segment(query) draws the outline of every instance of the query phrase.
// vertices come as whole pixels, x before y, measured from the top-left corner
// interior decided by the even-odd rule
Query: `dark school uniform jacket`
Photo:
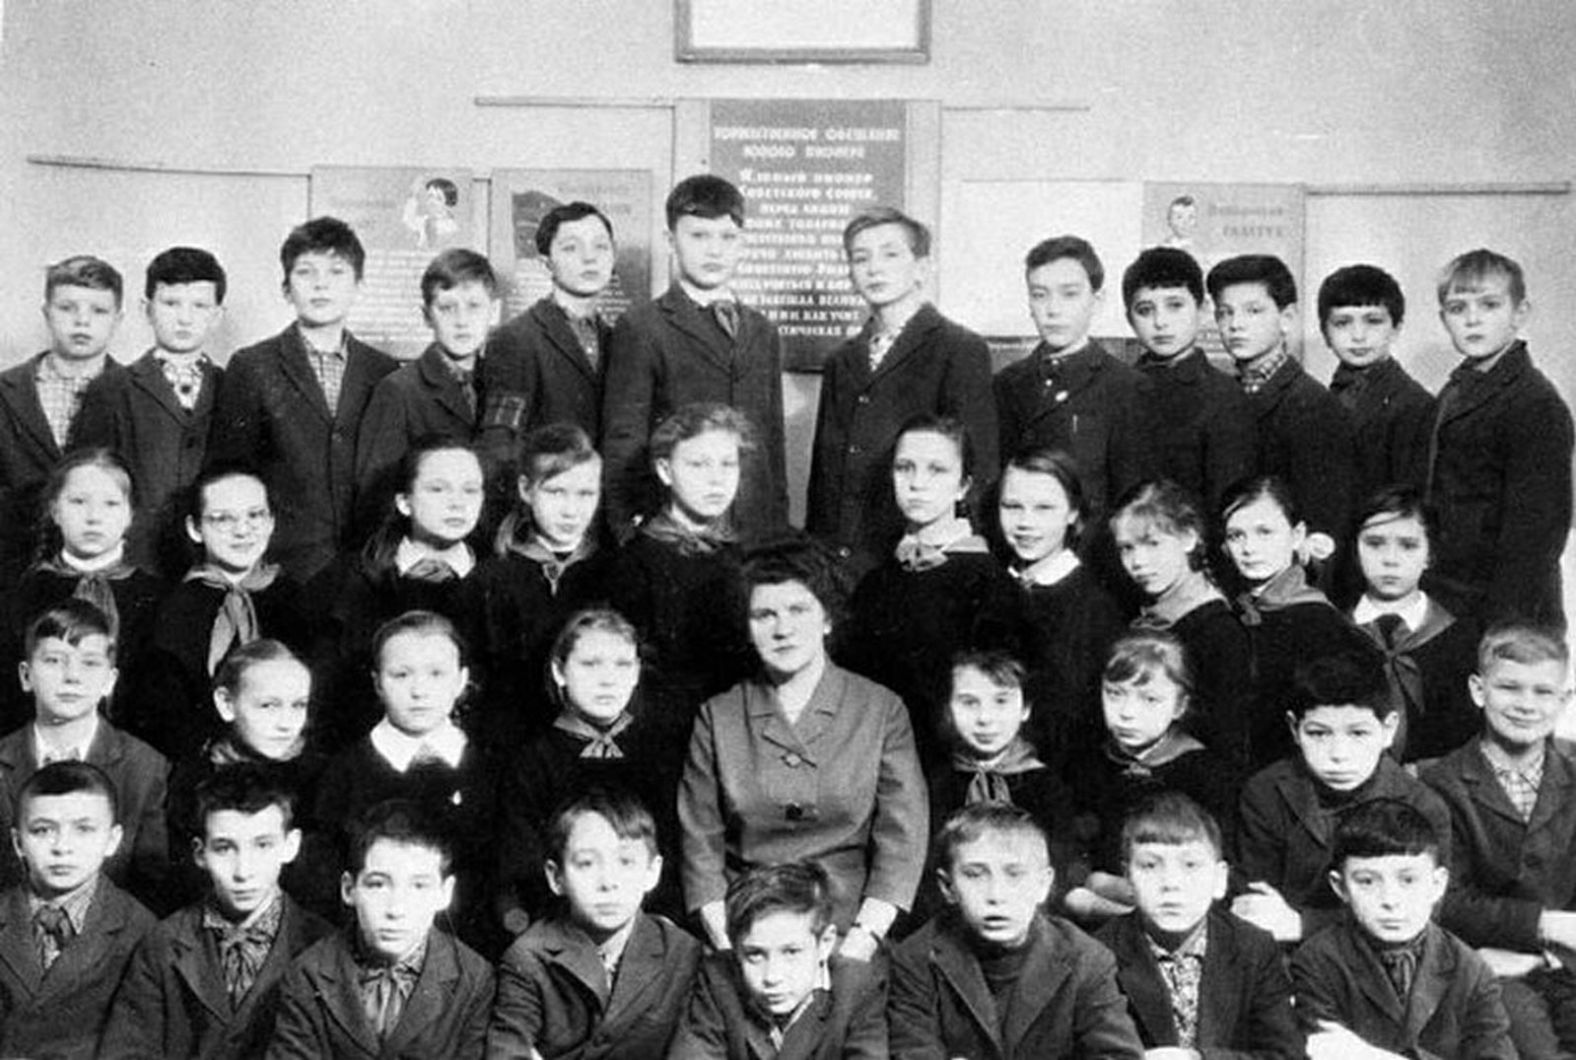
[[[1218,512],[1227,489],[1254,473],[1257,440],[1252,411],[1245,394],[1231,377],[1213,367],[1202,350],[1195,348],[1170,360],[1143,356],[1136,366],[1149,383],[1150,421],[1157,460],[1156,473],[1179,484],[1204,503],[1206,512]]]
[[[234,1007],[226,989],[224,972],[214,934],[202,926],[204,902],[186,907],[153,927],[133,956],[115,1000],[98,1056],[103,1060],[196,1060],[247,1060],[263,1055],[272,1036],[281,980],[296,956],[333,930],[327,922],[299,907],[285,894],[277,937],[249,990]]]
[[[1329,388],[1343,404],[1349,403],[1356,455],[1354,501],[1360,503],[1380,487],[1401,484],[1422,488],[1426,471],[1429,440],[1436,409],[1435,400],[1392,356],[1358,371],[1338,367]]]
[[[1407,803],[1427,817],[1440,839],[1440,863],[1450,863],[1450,814],[1443,801],[1434,791],[1415,779],[1386,754],[1381,756],[1375,774],[1351,793],[1330,793],[1310,775],[1299,756],[1281,760],[1252,776],[1242,790],[1240,806],[1239,861],[1240,876],[1248,882],[1263,881],[1274,887],[1292,908],[1302,913],[1305,929],[1329,923],[1341,907],[1327,880],[1335,828],[1344,813],[1376,798],[1394,798]]]
[[[1482,728],[1482,714],[1469,697],[1468,678],[1476,670],[1476,649],[1482,630],[1472,619],[1458,619],[1431,597],[1420,628],[1402,633],[1390,644],[1375,620],[1358,625],[1383,655],[1392,698],[1405,721],[1393,751],[1404,763],[1438,758],[1469,742]]]
[[[1296,1060],[1304,1055],[1304,1040],[1291,1005],[1292,989],[1279,946],[1268,933],[1216,906],[1207,914],[1205,951],[1198,1000],[1198,1019],[1195,1048],[1208,1060]],[[1113,952],[1118,966],[1117,979],[1146,1050],[1179,1045],[1169,991],[1138,913],[1130,913],[1108,922],[1095,937]]]
[[[103,865],[104,874],[151,906],[157,906],[168,869],[168,847],[165,817],[168,765],[166,759],[151,747],[99,717],[98,728],[84,760],[102,770],[115,786],[123,837],[117,850]],[[8,835],[15,826],[14,805],[19,788],[40,768],[34,756],[33,729],[29,723],[0,739],[0,834]],[[23,868],[14,850],[8,844],[0,860],[0,878],[7,885],[21,881]]]
[[[42,968],[36,948],[27,892],[19,886],[0,893],[0,1056],[84,1060],[95,1057],[115,993],[135,949],[155,924],[154,916],[129,895],[101,876],[81,930],[65,947],[46,973]]]
[[[47,350],[0,373],[0,584],[10,584],[30,561],[36,523],[42,514],[41,495],[48,476],[64,454],[55,440],[39,400],[35,377],[41,361],[49,354]],[[103,374],[119,372],[122,366],[106,357]]]
[[[1092,341],[1082,349],[1064,358],[1054,387],[1046,382],[1042,362],[1050,357],[1043,342],[1026,357],[997,373],[994,384],[1000,428],[1000,447],[1004,458],[1033,446],[1065,450],[1075,458],[1089,508],[1087,523],[1097,526],[1124,492],[1155,473],[1148,381],[1143,376]]]
[[[1168,624],[1140,619],[1134,623],[1134,629],[1168,629],[1182,641],[1193,670],[1195,689],[1193,699],[1194,708],[1184,720],[1184,727],[1240,770],[1247,768],[1249,757],[1249,730],[1257,704],[1254,689],[1253,650],[1247,632],[1224,599],[1213,595]]]
[[[72,428],[69,448],[100,446],[115,450],[128,464],[136,487],[137,503],[134,521],[127,535],[127,557],[132,563],[166,577],[179,577],[185,565],[177,560],[187,554],[184,527],[186,490],[193,484],[205,462],[212,411],[224,370],[205,358],[198,363],[202,383],[193,409],[183,409],[153,350],[118,372],[106,372],[88,386]]]
[[[479,370],[485,401],[479,436],[486,451],[495,462],[513,464],[515,443],[528,431],[547,424],[563,422],[580,426],[594,442],[600,435],[602,383],[613,330],[599,314],[594,317],[602,357],[595,366],[588,360],[565,310],[548,295],[494,331],[488,340]]]
[[[1288,357],[1257,393],[1246,395],[1256,424],[1257,446],[1256,474],[1277,476],[1286,482],[1310,531],[1328,534],[1338,545],[1349,537],[1349,522],[1354,502],[1355,447],[1349,418],[1337,399],[1326,388],[1312,379],[1295,359]]]
[[[894,1060],[943,1060],[963,1056],[993,1060],[1029,1060],[1040,1057],[1121,1058],[1139,1060],[1144,1050],[1118,986],[1116,962],[1109,951],[1070,923],[1057,917],[1039,916],[1028,944],[1032,948],[1013,988],[1005,1034],[999,1027],[995,1001],[960,923],[951,913],[937,917],[894,949],[888,1007],[891,1053]]]
[[[305,581],[329,562],[340,548],[354,547],[355,456],[363,413],[378,381],[397,367],[396,360],[347,334],[344,378],[337,408],[330,409],[297,327],[293,324],[278,335],[236,352],[228,363],[212,416],[208,461],[253,465],[269,484],[276,520],[270,553],[296,578]]]
[[[1570,409],[1546,377],[1534,367],[1525,344],[1517,342],[1485,374],[1463,365],[1440,394],[1429,459],[1427,493],[1441,516],[1429,579],[1449,601],[1464,603],[1485,622],[1509,618],[1564,625],[1559,562],[1571,526],[1573,429]]]
[[[399,490],[398,469],[403,458],[414,443],[426,436],[444,436],[466,445],[473,439],[479,421],[478,406],[472,403],[442,348],[434,342],[415,360],[402,365],[378,381],[367,403],[357,439],[355,457],[356,496],[361,525],[374,525]],[[473,377],[473,384],[481,378],[479,368]]]
[[[1028,669],[1023,692],[1032,712],[1026,731],[1048,764],[1063,763],[1074,745],[1103,730],[1100,697],[1101,674],[1110,647],[1127,629],[1118,603],[1101,585],[1090,567],[1081,563],[1061,580],[1049,585],[1019,583],[1020,606],[1024,621],[1022,660]]]
[[[913,416],[930,413],[954,416],[965,424],[973,445],[977,477],[982,483],[994,477],[999,464],[997,419],[988,346],[980,336],[949,320],[927,302],[909,319],[874,372],[869,365],[869,329],[836,347],[823,367],[808,490],[806,530],[832,543],[845,557],[860,553],[863,568],[878,562],[903,534],[904,521],[894,499],[889,467],[900,428]]]
[[[537,923],[509,947],[498,968],[497,996],[488,1033],[488,1056],[528,1058],[534,1049],[544,1060],[660,1060],[678,1026],[701,958],[700,942],[667,919],[638,912],[610,988],[595,945],[579,928],[559,917]]]
[[[122,714],[124,725],[173,761],[197,751],[206,741],[221,734],[225,727],[212,702],[212,678],[207,665],[213,625],[223,606],[225,591],[200,581],[182,581],[163,599],[150,625],[150,645]],[[261,637],[281,640],[304,658],[311,642],[307,627],[310,612],[301,586],[281,572],[270,586],[250,593]]]
[[[663,295],[624,314],[614,328],[607,354],[600,449],[604,459],[604,499],[608,524],[622,540],[639,516],[655,512],[661,494],[649,465],[648,442],[651,432],[676,409],[693,402],[719,402],[744,412],[755,430],[756,450],[742,455],[739,492],[732,510],[736,526],[746,541],[768,537],[787,526],[788,507],[780,340],[775,328],[759,312],[740,304],[737,335],[730,340],[710,311],[700,306],[675,282]]]
[[[1446,802],[1451,822],[1450,885],[1437,914],[1440,922],[1469,944],[1535,952],[1541,948],[1537,925],[1542,909],[1576,909],[1576,822],[1576,745],[1552,738],[1547,741],[1542,780],[1531,820],[1523,823],[1484,756],[1476,739],[1422,769],[1421,779]]]
[[[1472,949],[1436,925],[1429,924],[1409,998],[1400,999],[1373,948],[1349,916],[1303,944],[1292,957],[1291,968],[1298,1020],[1307,1034],[1318,1030],[1320,1021],[1337,1022],[1377,1048],[1405,1056],[1514,1060],[1517,1055],[1497,981],[1485,962]]]
[[[780,1048],[771,1044],[768,1024],[753,1004],[733,953],[725,952],[707,956],[667,1054],[668,1060],[885,1060],[889,1056],[884,969],[878,961],[860,962],[834,956],[828,964],[830,989],[818,991],[784,1032]]]
[[[430,930],[425,962],[397,1025],[382,1043],[363,1012],[352,940],[345,932],[332,933],[302,953],[290,968],[282,983],[273,1039],[265,1056],[270,1060],[477,1060],[483,1058],[495,984],[493,969],[482,957],[443,931]]]

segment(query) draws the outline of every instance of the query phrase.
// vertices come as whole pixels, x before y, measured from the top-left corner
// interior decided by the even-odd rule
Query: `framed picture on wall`
[[[675,0],[675,57],[680,62],[737,63],[924,63],[929,61],[931,0],[777,0]]]

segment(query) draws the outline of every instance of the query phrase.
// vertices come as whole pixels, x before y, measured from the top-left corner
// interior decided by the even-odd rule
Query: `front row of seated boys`
[[[1045,823],[1025,808],[986,799],[955,809],[940,830],[931,855],[941,908],[930,921],[867,963],[839,955],[827,874],[811,862],[757,868],[738,875],[726,896],[727,949],[709,956],[690,933],[641,907],[662,876],[653,815],[635,796],[617,791],[589,790],[556,811],[546,835],[546,878],[561,910],[531,925],[494,968],[453,936],[456,877],[448,838],[420,803],[381,802],[357,817],[339,886],[348,926],[338,931],[283,892],[280,875],[302,848],[293,795],[276,772],[245,763],[208,774],[194,790],[193,861],[209,882],[204,897],[160,923],[117,886],[117,854],[131,833],[122,781],[88,754],[45,763],[17,784],[11,831],[21,882],[0,894],[0,1057],[711,1057],[1208,1056],[1223,1050],[1265,1057],[1558,1056],[1569,1050],[1576,982],[1563,962],[1576,952],[1576,870],[1568,856],[1576,823],[1576,757],[1551,735],[1564,699],[1570,657],[1561,640],[1515,625],[1485,635],[1470,690],[1486,719],[1481,737],[1410,777],[1383,754],[1396,725],[1381,684],[1336,658],[1306,669],[1289,716],[1299,755],[1262,772],[1244,788],[1242,847],[1233,882],[1231,844],[1210,812],[1175,790],[1139,802],[1120,828],[1120,865],[1129,911],[1105,922],[1097,941],[1046,908],[1056,880]],[[80,659],[53,685],[47,652],[70,632],[41,630],[29,652],[41,743],[69,734]],[[1301,942],[1286,971],[1279,943]]]

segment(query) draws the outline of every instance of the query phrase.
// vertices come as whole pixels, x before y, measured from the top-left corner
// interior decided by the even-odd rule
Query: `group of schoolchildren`
[[[1121,296],[1143,352],[1132,366],[1089,339],[1106,273],[1086,240],[1058,235],[1028,252],[1024,274],[1039,345],[993,378],[987,345],[925,300],[931,238],[922,223],[884,206],[857,215],[843,236],[851,279],[871,314],[822,372],[804,535],[790,530],[779,336],[730,290],[744,251],[745,200],[725,179],[684,179],[666,203],[674,284],[609,327],[597,303],[613,278],[614,226],[593,204],[555,207],[535,234],[552,293],[499,327],[500,280],[480,253],[443,250],[420,281],[432,346],[404,366],[348,332],[366,256],[352,229],[326,216],[296,227],[280,249],[290,327],[216,365],[207,352],[226,297],[225,271],[208,251],[176,246],[149,263],[143,302],[156,345],[126,367],[105,354],[123,310],[121,276],[90,256],[51,266],[44,294],[51,349],[0,375],[0,645],[20,679],[0,696],[0,820],[12,837],[0,880],[0,1056],[567,1057],[1572,1056],[1576,1037],[1576,753],[1553,735],[1570,679],[1558,569],[1571,515],[1571,415],[1517,336],[1530,308],[1518,264],[1486,249],[1453,260],[1439,283],[1440,317],[1463,361],[1436,399],[1389,355],[1406,309],[1395,279],[1369,264],[1340,268],[1320,286],[1317,323],[1341,366],[1325,388],[1288,349],[1298,324],[1296,281],[1278,258],[1245,254],[1204,270],[1184,248],[1145,249],[1122,276]],[[698,708],[758,670],[743,563],[785,542],[819,551],[851,593],[827,621],[837,661],[903,698],[929,791],[927,874],[891,924],[834,924],[835,880],[814,860],[727,864],[723,928],[702,931],[677,876],[684,752]],[[1210,303],[1236,378],[1212,366],[1197,340]]]

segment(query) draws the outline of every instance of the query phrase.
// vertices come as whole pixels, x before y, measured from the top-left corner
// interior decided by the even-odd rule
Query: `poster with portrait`
[[[536,247],[537,228],[545,215],[555,207],[572,202],[586,202],[600,209],[613,225],[615,256],[613,277],[600,302],[602,312],[610,321],[616,319],[635,302],[647,300],[652,294],[652,239],[651,172],[644,170],[584,170],[502,169],[493,171],[490,222],[490,256],[506,287],[504,319],[517,315],[552,290],[550,267]]]
[[[356,167],[318,166],[311,171],[309,208],[312,216],[330,215],[344,220],[354,228],[368,254],[361,289],[347,322],[354,335],[403,359],[415,358],[432,341],[421,312],[420,276],[437,253],[452,246],[479,249],[473,225],[473,180],[469,170],[404,167]]]

